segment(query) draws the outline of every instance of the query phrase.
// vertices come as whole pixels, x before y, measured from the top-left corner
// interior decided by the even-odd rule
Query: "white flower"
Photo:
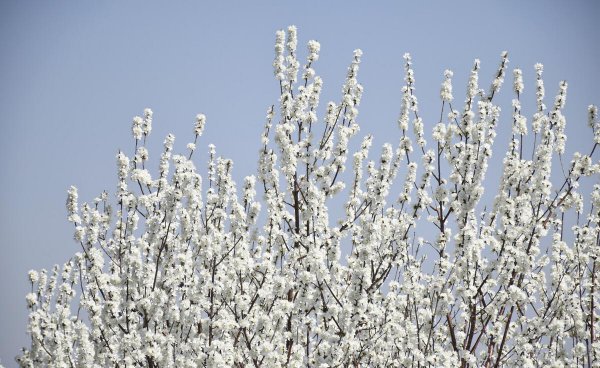
[[[152,181],[150,173],[145,169],[133,169],[131,173],[131,180],[135,181],[139,181],[141,185],[145,186],[147,185],[151,185]]]
[[[137,163],[138,162],[141,163],[147,160],[148,160],[149,154],[147,148],[142,146],[143,147],[138,147],[135,158]]]
[[[545,90],[543,81],[542,77],[543,71],[543,65],[540,63],[536,63],[534,67],[536,71],[536,94],[538,110],[540,112],[544,110],[545,110],[545,106],[543,102],[543,101],[545,94]]]
[[[282,81],[285,77],[284,75],[285,69],[283,51],[284,53],[285,32],[282,30],[276,32],[275,55],[276,53],[275,59],[273,62],[274,74],[278,80]]]
[[[142,126],[142,130],[144,135],[149,135],[152,129],[152,122],[153,112],[150,108],[146,108],[145,110],[144,108],[144,117]]]
[[[202,135],[203,131],[205,126],[206,118],[204,114],[198,114],[196,117],[196,121],[194,131],[195,135],[200,136]]]
[[[596,106],[594,105],[589,105],[588,108],[588,125],[593,128],[594,128],[597,123],[598,119],[598,110]]]
[[[30,308],[31,308],[37,304],[37,298],[36,294],[32,293],[28,293],[26,296],[26,301],[29,309]]]
[[[308,45],[309,55],[307,59],[309,63],[311,63],[317,60],[319,56],[320,47],[320,43],[314,40],[309,40]]]
[[[30,282],[33,284],[37,282],[38,280],[38,275],[37,271],[33,270],[30,270],[28,273],[28,277]]]
[[[77,189],[75,186],[71,186],[69,190],[68,189],[68,194],[66,204],[67,210],[70,220],[71,222],[73,218],[72,216],[77,214],[78,210],[78,196]]]
[[[442,84],[440,94],[441,99],[446,102],[450,102],[453,100],[452,89],[452,83],[451,79],[453,75],[453,72],[449,70],[445,70],[444,72],[444,76],[445,78]]]
[[[521,94],[523,92],[524,88],[522,73],[521,69],[517,68],[513,70],[514,81],[513,85],[513,89],[517,94]]]
[[[143,134],[143,120],[140,116],[136,116],[133,118],[132,125],[132,131],[133,137],[137,140],[141,139]]]
[[[492,82],[490,98],[494,95],[493,94],[498,92],[504,81],[504,76],[508,61],[508,53],[504,50],[501,55],[502,60],[501,61],[500,65],[496,73],[496,76]]]

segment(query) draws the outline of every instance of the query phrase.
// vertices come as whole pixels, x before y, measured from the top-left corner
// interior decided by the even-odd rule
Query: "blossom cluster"
[[[560,180],[552,182],[555,157],[564,155],[566,142],[564,109],[568,84],[562,81],[550,109],[544,103],[543,65],[536,63],[536,110],[531,120],[522,115],[523,71],[513,70],[512,137],[503,158],[501,183],[491,205],[484,204],[484,186],[501,112],[495,101],[506,77],[509,60],[505,51],[488,92],[479,87],[480,61],[476,59],[470,73],[463,108],[454,109],[453,71],[446,70],[440,89],[440,121],[428,125],[421,116],[415,90],[416,76],[410,54],[404,56],[405,76],[400,106],[398,143],[382,145],[380,155],[372,156],[373,137],[365,136],[354,151],[352,140],[359,133],[358,110],[364,89],[358,80],[362,52],[355,49],[338,102],[328,102],[319,118],[320,94],[324,83],[312,67],[319,58],[320,43],[309,40],[305,65],[298,58],[296,27],[276,32],[274,72],[280,91],[279,103],[268,109],[260,144],[258,173],[245,178],[240,188],[232,178],[233,161],[217,156],[215,147],[210,145],[206,177],[200,175],[192,159],[207,116],[198,113],[193,126],[194,139],[185,155],[174,153],[174,135],[167,135],[155,175],[149,169],[146,140],[151,132],[153,113],[149,108],[131,122],[135,148],[132,157],[121,151],[116,156],[118,181],[114,199],[104,192],[90,203],[80,203],[76,187],[69,188],[66,207],[79,251],[62,266],[28,273],[32,291],[26,296],[31,344],[17,359],[21,367],[368,367],[482,367],[597,366],[600,359],[600,294],[600,183],[589,194],[579,188],[588,176],[598,179],[600,166],[593,155],[600,143],[600,123],[596,106],[588,107],[589,125],[593,133],[589,153],[575,154]],[[330,209],[344,199],[344,212]],[[431,125],[432,141],[426,142],[426,127]],[[532,141],[530,152],[522,146]]]

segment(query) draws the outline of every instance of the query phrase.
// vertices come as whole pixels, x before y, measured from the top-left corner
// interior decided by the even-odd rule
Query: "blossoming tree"
[[[258,175],[246,177],[240,188],[232,179],[232,161],[217,156],[211,144],[207,175],[202,177],[191,160],[207,119],[201,114],[196,117],[193,140],[185,154],[173,154],[173,135],[166,136],[157,171],[151,176],[145,144],[152,127],[152,111],[148,109],[131,124],[136,149],[131,157],[120,151],[117,156],[118,184],[114,200],[104,193],[90,203],[79,204],[75,186],[68,190],[67,211],[80,250],[70,260],[50,271],[30,271],[31,291],[27,296],[31,344],[17,359],[22,367],[360,367],[477,367],[600,366],[599,320],[600,185],[588,194],[578,188],[581,177],[598,176],[600,167],[592,157],[600,141],[600,120],[595,106],[589,107],[589,123],[592,133],[587,154],[576,154],[560,175],[551,175],[556,156],[562,158],[566,142],[564,108],[567,84],[562,81],[553,104],[545,106],[541,64],[535,65],[537,109],[529,120],[521,114],[522,71],[513,70],[512,138],[504,156],[502,178],[493,203],[481,204],[484,179],[492,152],[500,111],[494,100],[503,83],[509,60],[504,52],[489,91],[479,88],[479,60],[472,66],[463,106],[453,108],[452,71],[445,71],[441,88],[440,119],[433,127],[433,144],[427,142],[414,91],[415,81],[410,56],[406,53],[397,145],[385,144],[375,159],[370,159],[371,137],[366,135],[354,150],[350,140],[360,131],[356,119],[363,89],[357,80],[362,51],[356,49],[338,103],[329,102],[321,118],[317,115],[322,82],[313,69],[321,45],[310,40],[306,62],[302,68],[297,53],[296,28],[276,33],[274,72],[280,88],[279,104],[269,108],[261,140]],[[330,211],[333,197],[346,198],[343,209]],[[574,227],[565,226],[565,216],[577,218]],[[523,149],[531,141],[530,155]]]

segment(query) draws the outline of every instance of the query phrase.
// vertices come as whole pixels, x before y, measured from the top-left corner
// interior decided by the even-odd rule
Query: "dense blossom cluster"
[[[191,159],[207,118],[198,114],[188,155],[173,154],[174,136],[166,136],[156,177],[147,169],[149,156],[145,144],[152,127],[152,110],[132,119],[135,155],[117,154],[118,184],[114,202],[104,193],[90,203],[80,204],[75,186],[68,190],[67,209],[80,251],[61,267],[29,273],[32,289],[27,298],[31,344],[18,359],[22,367],[354,367],[528,367],[600,366],[599,318],[600,184],[586,197],[579,189],[580,178],[599,175],[600,167],[592,157],[600,141],[600,123],[596,106],[589,106],[589,122],[594,137],[588,154],[576,154],[561,175],[552,174],[554,158],[564,153],[566,83],[562,83],[550,110],[544,103],[543,66],[535,65],[537,106],[530,127],[521,112],[520,96],[524,92],[522,70],[514,69],[512,139],[504,157],[501,183],[492,205],[485,207],[481,199],[501,109],[493,102],[504,81],[509,58],[504,52],[488,93],[479,86],[480,61],[474,61],[462,110],[453,109],[452,71],[445,71],[440,91],[441,110],[439,123],[431,124],[433,144],[427,142],[415,92],[415,76],[410,55],[406,54],[397,145],[383,144],[379,158],[369,160],[373,137],[365,136],[355,150],[351,140],[359,131],[357,116],[363,90],[357,79],[362,52],[355,50],[338,103],[328,102],[322,119],[317,114],[323,83],[312,68],[319,55],[320,43],[310,40],[305,66],[298,60],[296,28],[276,32],[274,73],[280,88],[279,106],[269,108],[262,138],[257,176],[246,177],[240,189],[232,178],[232,161],[216,156],[214,145],[209,147],[208,176],[200,177]],[[329,211],[335,197],[345,196],[344,212]],[[534,143],[531,152],[523,152],[526,140]]]

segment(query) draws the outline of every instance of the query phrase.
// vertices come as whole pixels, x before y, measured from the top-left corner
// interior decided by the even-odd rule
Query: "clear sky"
[[[115,155],[119,148],[131,154],[130,119],[150,106],[154,111],[154,129],[151,138],[157,148],[169,131],[176,135],[176,150],[182,151],[192,138],[194,116],[201,112],[207,114],[207,128],[199,144],[198,166],[202,167],[207,143],[215,143],[219,154],[233,158],[238,179],[255,171],[260,135],[267,107],[277,102],[278,86],[272,75],[274,31],[295,23],[299,30],[299,45],[303,47],[310,38],[321,42],[321,56],[315,68],[325,81],[322,102],[337,100],[353,50],[360,47],[364,53],[359,79],[366,88],[359,115],[363,135],[372,131],[377,148],[385,141],[397,142],[398,132],[396,127],[403,74],[402,57],[405,51],[413,55],[417,92],[426,127],[431,127],[439,115],[439,88],[445,67],[454,70],[455,98],[462,101],[467,75],[475,58],[482,59],[481,85],[488,87],[502,51],[509,51],[510,68],[521,67],[525,76],[525,112],[535,105],[533,64],[544,62],[547,95],[552,98],[562,78],[569,82],[566,113],[569,151],[588,148],[590,140],[586,124],[586,108],[590,103],[600,104],[600,44],[598,27],[600,3],[595,1],[309,1],[160,1],[37,1],[0,0],[0,243],[0,363],[11,368],[20,347],[28,344],[25,333],[27,317],[24,296],[28,292],[27,271],[65,262],[78,248],[72,240],[72,227],[66,220],[65,199],[68,186],[79,186],[81,200],[90,200],[105,189],[113,193],[116,186]],[[499,130],[509,131],[511,94],[506,84],[501,99],[504,112]],[[491,175],[497,175],[506,141],[499,139]]]

